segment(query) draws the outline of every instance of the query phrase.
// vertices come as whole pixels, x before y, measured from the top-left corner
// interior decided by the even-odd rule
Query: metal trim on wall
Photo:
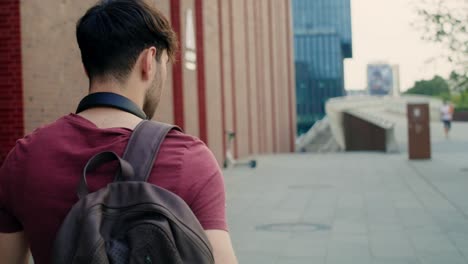
[[[223,54],[224,50],[223,45],[224,44],[223,39],[222,24],[223,26],[222,17],[222,1],[224,0],[218,0],[218,14],[219,32],[219,36],[220,58],[220,62],[219,60],[220,69],[221,95],[222,127],[221,131],[222,135],[222,139],[223,155],[226,151],[226,137],[225,133],[226,127],[226,120],[225,113],[226,115],[225,96],[225,86],[224,63]]]
[[[176,61],[173,66],[173,100],[174,118],[175,124],[184,129],[185,122],[184,117],[183,82],[183,70],[182,51],[182,47],[180,44],[175,57]],[[170,13],[172,26],[177,35],[177,39],[181,40],[181,17],[180,0],[170,0]]]
[[[244,0],[244,6],[245,20],[244,24],[245,28],[245,47],[246,53],[245,51],[246,71],[246,78],[247,84],[246,86],[248,99],[247,97],[248,128],[248,153],[251,154],[253,153],[253,132],[252,115],[255,113],[252,113],[252,94],[251,83],[250,62],[250,58],[248,53],[250,41],[248,23],[249,23],[248,8],[248,1]]]
[[[237,109],[236,90],[235,63],[234,44],[234,30],[233,26],[234,16],[233,5],[233,1],[229,1],[229,6],[228,4],[230,18],[229,21],[230,44],[230,55],[232,77],[231,79],[232,83],[231,94],[232,98],[233,118],[233,129],[236,133],[237,131]],[[238,156],[238,152],[239,140],[234,140],[234,157],[237,158]]]
[[[293,103],[293,99],[295,95],[295,87],[292,83],[292,52],[293,54],[291,42],[293,41],[293,37],[291,33],[292,32],[291,27],[292,27],[291,18],[291,11],[290,4],[291,6],[290,0],[286,0],[286,6],[285,10],[286,14],[287,32],[287,37],[285,38],[287,43],[287,50],[288,78],[289,96],[288,100],[289,106],[289,111],[290,141],[290,151],[294,153],[295,139],[295,131],[294,127],[296,126],[294,123],[295,104]]]
[[[196,35],[196,42],[197,72],[198,101],[199,129],[199,135],[201,140],[207,144],[208,144],[207,127],[207,120],[206,91],[205,70],[204,47],[204,40],[203,17],[203,0],[195,0],[195,25],[197,34]]]
[[[272,60],[270,63],[270,75],[272,81],[271,84],[271,107],[272,129],[272,147],[274,153],[278,152],[277,139],[277,113],[276,104],[277,102],[276,97],[276,93],[277,85],[274,66],[275,64],[275,60],[273,42],[273,20],[272,1],[268,1],[268,18],[269,24],[268,22],[269,36],[268,35],[269,42],[269,46],[270,60]]]

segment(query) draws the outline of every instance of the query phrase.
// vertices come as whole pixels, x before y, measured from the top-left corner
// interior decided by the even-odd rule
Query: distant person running
[[[444,125],[445,135],[447,139],[449,136],[449,132],[451,128],[451,124],[453,115],[454,109],[452,105],[447,102],[449,101],[444,100],[444,103],[440,110],[441,118],[442,121]]]

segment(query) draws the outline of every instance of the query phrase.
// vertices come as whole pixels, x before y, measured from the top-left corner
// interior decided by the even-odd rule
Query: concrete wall
[[[21,2],[21,30],[23,59],[24,107],[25,129],[27,133],[37,127],[52,121],[63,115],[75,111],[78,100],[88,92],[88,82],[81,63],[79,50],[75,38],[75,26],[78,19],[94,1],[90,0],[76,1],[67,0],[58,2],[54,0],[30,0]]]
[[[225,150],[225,130],[235,130],[237,134],[234,151],[236,156],[243,157],[260,153],[288,152],[293,150],[295,130],[294,84],[293,63],[291,57],[292,37],[290,15],[290,0],[243,0],[235,1],[213,0],[146,0],[151,4],[156,5],[176,26],[181,42],[180,60],[169,70],[164,95],[155,118],[163,122],[176,123],[184,128],[186,132],[203,138],[221,162]],[[88,82],[83,70],[75,37],[75,27],[77,19],[96,1],[92,0],[71,1],[37,0],[22,0],[21,5],[21,39],[23,81],[24,123],[26,133],[63,115],[74,111],[79,100],[87,93]],[[197,61],[197,69],[188,69],[185,65],[187,12],[190,8],[194,13]],[[201,19],[196,19],[196,15],[202,15]]]

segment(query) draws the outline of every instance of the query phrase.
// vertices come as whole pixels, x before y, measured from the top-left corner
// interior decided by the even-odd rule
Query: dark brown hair
[[[120,81],[124,81],[134,66],[138,57],[143,50],[152,46],[156,47],[157,51],[156,58],[159,62],[163,51],[166,50],[170,61],[174,60],[175,55],[177,48],[177,41],[176,36],[169,22],[160,11],[150,6],[141,0],[101,0],[99,3],[89,9],[83,17],[77,22],[76,35],[78,44],[81,51],[82,61],[91,81],[94,77],[114,77]]]

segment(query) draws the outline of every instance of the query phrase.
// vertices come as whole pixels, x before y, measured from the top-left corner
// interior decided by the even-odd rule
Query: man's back
[[[53,240],[60,225],[73,204],[77,201],[76,190],[83,168],[89,158],[100,151],[114,151],[121,156],[131,134],[131,130],[126,128],[115,128],[101,129],[82,117],[73,114],[62,118],[50,125],[36,131],[18,142],[15,148],[9,156],[0,171],[0,232],[13,232],[23,230],[28,238],[36,264],[49,263]],[[178,195],[185,200],[195,214],[205,230],[210,229],[226,230],[225,209],[225,198],[223,180],[215,159],[203,143],[197,139],[179,132],[172,131],[164,142],[149,181]],[[111,181],[115,172],[116,166],[107,166],[100,169],[87,179],[92,190],[97,190]]]
[[[441,116],[442,120],[449,121],[453,120],[452,119],[453,113],[453,107],[451,105],[447,104],[446,104],[442,106],[440,110],[441,114]]]

